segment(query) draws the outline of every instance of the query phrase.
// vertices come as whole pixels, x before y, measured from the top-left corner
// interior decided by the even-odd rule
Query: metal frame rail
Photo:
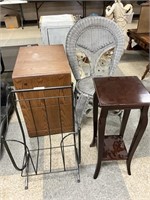
[[[20,128],[21,136],[22,139],[18,139],[10,138],[11,139],[6,138],[2,138],[2,142],[6,150],[13,165],[17,170],[21,171],[21,176],[26,177],[25,182],[25,189],[28,189],[29,180],[29,176],[53,173],[60,172],[77,170],[77,182],[80,182],[80,177],[79,166],[81,158],[81,143],[80,130],[75,123],[74,103],[73,90],[72,86],[61,86],[63,87],[58,87],[36,88],[32,89],[12,90],[8,97],[8,100],[11,100],[14,106],[17,119],[18,123],[18,127]],[[68,133],[64,133],[62,127],[62,122],[60,116],[61,129],[61,133],[55,134],[51,134],[50,128],[50,124],[47,117],[48,128],[49,126],[48,135],[46,136],[39,136],[37,131],[36,133],[37,135],[33,138],[28,137],[28,134],[24,127],[23,123],[23,119],[21,117],[21,110],[20,105],[21,101],[28,102],[30,106],[33,100],[37,100],[42,102],[44,104],[46,115],[48,118],[47,111],[47,105],[46,101],[51,98],[54,98],[58,100],[58,103],[61,98],[71,98],[72,105],[73,123],[73,131]],[[69,90],[71,89],[71,95],[50,97],[43,97],[23,99],[18,99],[19,93],[26,93],[43,92],[50,90],[58,90],[64,89]],[[21,168],[11,150],[11,146],[16,144],[20,144],[23,148],[23,155]],[[53,169],[52,166],[52,156],[57,156],[57,152],[52,152],[59,148],[60,152],[61,162],[63,163],[61,167]],[[43,158],[46,158],[41,156],[42,153],[44,156],[44,151],[48,152],[48,158],[49,160],[48,165],[49,165],[48,169],[40,169],[40,164],[43,164]],[[73,166],[66,166],[67,160],[67,155],[69,155],[64,152],[70,151],[71,147],[75,158],[70,157],[74,160]],[[59,135],[60,136],[59,145],[57,146],[53,145],[52,141],[52,137],[55,137]],[[41,147],[41,140],[46,140],[46,144],[48,143],[48,147],[45,143],[42,144],[43,146]],[[33,111],[31,105],[30,109]],[[59,108],[59,112],[61,112],[60,107]],[[34,122],[34,115],[32,115]],[[33,139],[34,143],[31,145]],[[35,130],[36,128],[36,122],[35,125]],[[68,140],[67,143],[64,141]],[[9,131],[8,133],[7,135],[9,135]],[[19,151],[18,149],[18,153],[20,153]],[[17,133],[14,134],[17,135]],[[18,133],[19,135],[19,130]]]

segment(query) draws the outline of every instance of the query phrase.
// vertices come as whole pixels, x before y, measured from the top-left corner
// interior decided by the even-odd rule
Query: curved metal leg
[[[149,108],[147,105],[145,108],[144,106],[141,110],[141,114],[137,129],[136,130],[135,134],[130,147],[127,160],[127,170],[129,175],[131,175],[131,171],[130,168],[132,158],[135,151],[143,135],[147,125],[148,121],[148,108]]]
[[[97,161],[96,167],[94,175],[93,179],[94,178],[95,180],[98,176],[100,170],[101,164],[102,158],[103,160],[103,156],[104,140],[105,129],[107,114],[108,116],[108,110],[106,109],[102,109],[101,112],[99,119],[99,125],[98,123],[99,127],[98,130],[97,145],[98,150]]]

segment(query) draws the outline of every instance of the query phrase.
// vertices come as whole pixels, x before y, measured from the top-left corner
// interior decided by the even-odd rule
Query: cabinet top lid
[[[71,71],[67,57],[65,53],[63,45],[46,45],[42,46],[38,46],[24,47],[20,47],[16,61],[12,76],[12,78],[26,77],[37,76],[52,75],[69,74],[72,72]]]

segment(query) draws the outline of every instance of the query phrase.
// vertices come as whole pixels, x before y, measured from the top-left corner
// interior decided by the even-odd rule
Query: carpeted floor
[[[150,195],[150,148],[149,149],[150,141],[150,137],[149,133],[150,129],[150,122],[148,125],[144,135],[134,156],[131,165],[132,174],[130,177],[127,173],[126,166],[126,162],[124,161],[103,162],[100,173],[97,179],[93,179],[96,161],[96,154],[97,156],[96,148],[89,148],[92,136],[92,113],[89,113],[88,117],[84,121],[82,128],[82,161],[80,167],[80,178],[81,182],[77,184],[77,171],[49,174],[29,177],[29,190],[24,190],[25,182],[25,178],[20,176],[20,172],[15,170],[6,152],[4,152],[4,156],[0,162],[0,199],[6,200],[11,199],[33,199],[40,200],[42,199],[47,200],[51,199],[56,200],[71,200],[75,199],[77,200],[83,199],[87,200],[96,199],[130,200],[148,200]],[[127,148],[128,148],[137,124],[138,123],[139,111],[134,109],[131,114],[125,135],[125,140]],[[7,135],[8,138],[17,138],[19,134],[19,126],[15,116],[13,114]],[[124,75],[132,75],[133,71],[139,73],[139,71],[134,67],[138,67],[137,63],[131,66],[134,70],[129,70],[130,64],[126,67],[124,62],[124,60],[116,71],[116,75],[122,75],[122,71]],[[120,121],[119,118],[110,115],[107,123],[108,129],[115,133],[119,130]],[[12,147],[17,160],[20,162],[21,156],[20,146],[13,144]],[[42,160],[42,165],[46,166],[47,158],[45,154]],[[150,76],[148,74],[144,81],[149,85],[150,83]],[[48,141],[45,137],[41,140],[42,144]],[[32,140],[29,139],[29,143],[32,144]],[[55,156],[59,156],[57,152]],[[150,118],[150,111],[149,116]]]
[[[6,152],[5,151],[3,157],[0,161],[0,200],[52,200],[119,200],[149,200],[150,194],[150,133],[150,120],[147,126],[145,133],[134,155],[131,165],[131,176],[127,175],[126,162],[124,161],[118,161],[102,162],[102,165],[100,173],[97,179],[93,179],[97,157],[97,151],[95,147],[91,148],[90,147],[93,129],[92,117],[92,113],[90,112],[84,121],[81,130],[82,148],[82,158],[80,166],[80,183],[77,183],[77,171],[73,171],[58,173],[53,173],[45,175],[29,176],[29,186],[28,190],[25,190],[25,178],[21,176],[20,172],[15,169],[14,168]],[[126,51],[116,71],[116,75],[137,75],[140,79],[148,62],[148,56],[141,52]],[[138,122],[139,114],[138,110],[131,111],[131,113],[125,134],[125,142],[128,149]],[[15,113],[11,119],[7,135],[7,139],[11,138],[16,139],[20,138],[20,130]],[[106,128],[108,133],[110,130],[112,133],[117,134],[119,129],[120,119],[116,116],[109,115]],[[18,145],[13,144],[11,147],[15,157],[20,164],[20,160],[22,160],[21,147]],[[41,169],[45,170],[49,161],[46,153],[43,153],[41,161]],[[144,85],[150,90],[150,72],[143,81]],[[47,137],[41,138],[41,144],[43,145],[47,144]],[[54,162],[59,163],[58,161],[59,153],[56,151]],[[32,146],[34,141],[28,137],[27,138],[28,144]],[[72,159],[69,154],[67,158],[69,163],[70,163]],[[22,117],[22,122],[24,125],[24,121]],[[149,112],[149,120],[150,118],[150,110]],[[26,131],[25,125],[24,127]]]

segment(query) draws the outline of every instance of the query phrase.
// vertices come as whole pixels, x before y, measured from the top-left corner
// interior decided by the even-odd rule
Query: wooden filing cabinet
[[[16,90],[25,89],[31,89],[37,87],[48,87],[67,86],[71,86],[71,72],[70,68],[64,49],[63,45],[52,45],[48,46],[41,46],[21,47],[19,50],[16,62],[12,76],[13,82]],[[24,117],[28,132],[30,137],[47,135],[48,134],[56,134],[62,132],[68,132],[73,131],[73,117],[71,93],[71,89],[59,89],[55,90],[39,91],[25,92],[18,93],[18,98],[19,98],[22,111]],[[57,96],[65,96],[58,102]],[[45,99],[48,98],[44,105],[43,99]],[[32,99],[32,101],[25,101],[25,99]],[[44,98],[41,100],[37,100],[40,97]],[[66,96],[70,96],[70,98],[66,98]],[[62,122],[60,122],[60,117],[61,119]],[[50,99],[49,97],[54,97]]]

